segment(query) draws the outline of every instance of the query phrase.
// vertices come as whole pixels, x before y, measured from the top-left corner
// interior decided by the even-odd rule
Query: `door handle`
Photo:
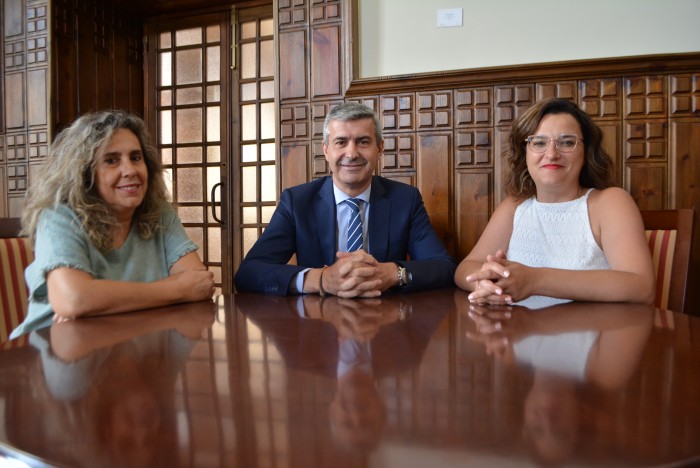
[[[223,184],[220,182],[214,185],[211,190],[211,210],[212,218],[217,222],[222,225],[226,224],[217,216],[216,211],[215,204],[216,206],[216,199],[215,195],[216,191],[217,188]]]

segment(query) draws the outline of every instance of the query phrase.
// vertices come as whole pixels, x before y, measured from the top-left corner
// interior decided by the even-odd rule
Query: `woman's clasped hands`
[[[516,262],[512,262],[507,259],[504,250],[499,250],[493,255],[488,255],[486,261],[482,266],[480,270],[467,276],[466,281],[475,283],[474,290],[468,295],[469,301],[482,305],[486,304],[501,305],[511,304],[527,297],[532,294],[530,286],[532,275],[525,270],[532,270],[532,268]]]

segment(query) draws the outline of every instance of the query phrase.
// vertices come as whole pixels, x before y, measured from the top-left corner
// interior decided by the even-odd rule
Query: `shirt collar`
[[[341,190],[334,184],[333,185],[334,194],[336,205],[341,203],[350,198],[358,198],[364,201],[368,204],[370,200],[371,184],[369,185],[367,189],[357,196],[355,197],[351,197],[346,194]]]

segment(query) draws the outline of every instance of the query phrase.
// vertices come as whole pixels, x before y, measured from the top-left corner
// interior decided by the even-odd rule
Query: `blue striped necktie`
[[[352,252],[362,248],[363,242],[362,227],[362,223],[359,210],[362,200],[357,198],[350,198],[345,200],[351,210],[351,218],[348,225],[347,246],[346,252]]]

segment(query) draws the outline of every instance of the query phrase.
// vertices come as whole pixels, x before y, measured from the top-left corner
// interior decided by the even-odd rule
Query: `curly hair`
[[[50,147],[47,164],[43,165],[29,189],[26,203],[22,218],[23,234],[28,236],[34,241],[40,214],[45,209],[65,204],[76,213],[81,227],[95,246],[103,252],[112,248],[114,234],[117,224],[115,215],[98,193],[96,185],[97,150],[110,139],[116,129],[129,129],[139,140],[148,174],[148,187],[143,201],[133,215],[140,236],[145,239],[152,238],[160,228],[160,217],[163,210],[170,208],[169,195],[163,177],[163,169],[157,151],[151,144],[144,122],[140,117],[120,110],[111,110],[86,114],[78,118],[58,135]]]
[[[536,186],[528,171],[526,157],[527,149],[526,138],[534,134],[542,119],[548,114],[568,114],[575,118],[581,128],[584,147],[584,163],[579,178],[579,182],[582,187],[601,189],[607,188],[614,185],[613,161],[602,147],[603,133],[591,118],[574,103],[565,99],[551,98],[537,102],[526,111],[513,125],[509,136],[507,140],[508,144],[504,155],[506,164],[505,183],[505,190],[507,194],[519,199],[528,198],[536,195]]]

